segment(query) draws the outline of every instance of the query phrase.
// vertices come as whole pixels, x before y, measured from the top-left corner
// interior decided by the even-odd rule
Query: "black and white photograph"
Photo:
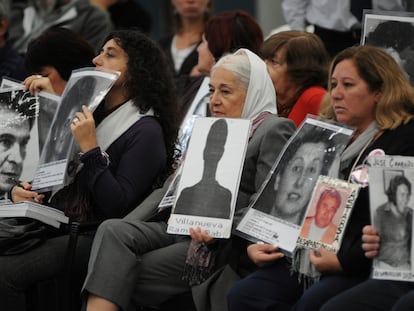
[[[75,163],[70,161],[78,151],[70,129],[70,124],[73,120],[76,112],[82,111],[82,105],[86,105],[92,111],[97,107],[118,77],[119,73],[113,73],[100,71],[93,68],[83,68],[73,71],[62,94],[59,106],[55,113],[45,142],[41,152],[41,156],[33,185],[33,189],[40,189],[62,184],[69,181],[67,175],[74,175],[76,171],[76,167]]]
[[[27,177],[33,178],[34,172],[33,168],[36,167],[39,156],[37,127],[35,125],[38,112],[38,101],[36,96],[29,95],[31,94],[23,90],[10,90],[0,92],[0,198],[4,198],[5,195],[17,181]]]
[[[359,186],[342,180],[325,176],[320,176],[316,184],[310,201],[308,207],[305,218],[302,224],[297,244],[305,248],[316,249],[323,247],[330,251],[335,253],[339,250],[343,234],[345,230],[355,201],[359,191]]]
[[[242,120],[222,118],[196,118],[195,123],[185,158],[172,213],[167,232],[178,234],[189,234],[189,227],[199,227],[203,229],[213,229],[210,234],[215,237],[226,237],[230,235],[231,225],[241,174],[248,138],[250,124],[250,120]]]
[[[412,198],[412,189],[414,182],[414,157],[390,156],[377,156],[369,158],[369,172],[370,188],[369,186],[371,218],[373,226],[378,230],[381,240],[379,254],[374,258],[373,271],[373,277],[379,279],[386,279],[406,281],[414,281],[412,262],[412,235],[413,215],[414,202]]]
[[[404,70],[411,84],[414,85],[414,13],[404,12],[397,12],[370,10],[366,10],[365,15],[364,13],[361,41],[361,45],[372,45],[380,48],[389,53]]]
[[[24,89],[23,82],[9,77],[3,76],[1,80],[0,86],[0,90],[15,89]]]
[[[237,228],[243,236],[247,235],[247,239],[257,240],[277,245],[290,252],[294,249],[301,225],[316,182],[320,175],[330,175],[332,169],[337,170],[336,161],[346,146],[354,130],[308,116],[288,142],[273,166],[256,199],[251,205]]]

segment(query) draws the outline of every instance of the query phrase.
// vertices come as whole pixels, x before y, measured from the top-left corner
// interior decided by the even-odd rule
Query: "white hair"
[[[231,72],[235,75],[240,86],[247,90],[249,85],[250,77],[250,62],[246,52],[242,50],[239,50],[233,54],[228,54],[219,59],[219,61],[212,67],[211,72],[213,74],[214,70],[220,67],[221,68]]]

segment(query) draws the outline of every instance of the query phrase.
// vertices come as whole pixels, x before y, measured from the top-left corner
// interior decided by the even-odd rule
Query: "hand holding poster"
[[[380,238],[380,247],[378,256],[374,258],[373,271],[373,278],[407,281],[414,281],[413,267],[412,262],[412,240],[413,210],[414,204],[411,197],[412,187],[414,180],[414,157],[392,156],[373,156],[368,158],[369,170],[368,168],[371,218],[373,226],[378,230]]]
[[[189,229],[199,227],[203,230],[208,230],[211,236],[217,238],[226,238],[230,236],[233,216],[249,133],[250,125],[250,120],[237,119],[196,118],[195,123],[184,162],[172,215],[168,222],[167,233],[189,235]]]
[[[255,242],[260,241],[276,245],[290,254],[295,248],[300,229],[315,183],[320,175],[330,175],[332,170],[338,170],[339,156],[345,148],[353,133],[351,129],[308,116],[288,142],[273,166],[271,171],[254,201],[250,205],[245,215],[236,229],[238,235]]]

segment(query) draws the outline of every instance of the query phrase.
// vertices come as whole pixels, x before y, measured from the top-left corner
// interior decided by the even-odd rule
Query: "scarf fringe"
[[[200,284],[206,280],[212,273],[214,268],[215,261],[217,253],[217,249],[213,247],[210,247],[203,243],[199,243],[192,240],[188,249],[187,256],[182,279],[187,282],[191,286]]]

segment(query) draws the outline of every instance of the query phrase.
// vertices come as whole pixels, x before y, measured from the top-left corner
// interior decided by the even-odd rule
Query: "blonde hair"
[[[331,82],[332,74],[337,64],[348,59],[352,60],[357,70],[359,75],[368,85],[370,91],[381,91],[382,95],[376,105],[376,116],[377,126],[380,130],[393,129],[408,122],[413,118],[414,108],[414,90],[407,79],[404,72],[391,56],[379,48],[372,46],[354,46],[346,49],[339,53],[333,60],[330,68],[328,86],[328,93],[321,103],[320,116],[327,119],[336,120],[331,101],[331,95],[332,87]]]

